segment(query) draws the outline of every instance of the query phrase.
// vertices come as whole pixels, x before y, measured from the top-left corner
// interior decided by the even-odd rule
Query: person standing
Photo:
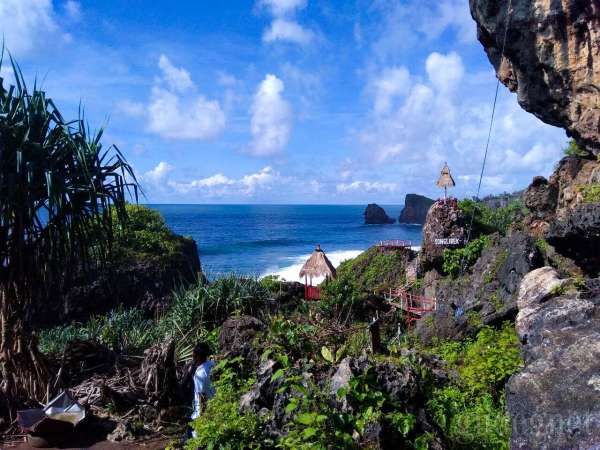
[[[211,353],[207,344],[203,343],[198,343],[193,349],[192,355],[194,367],[196,368],[193,377],[194,390],[193,407],[193,411],[191,417],[192,421],[198,418],[205,411],[207,401],[214,397],[216,392],[211,382],[211,371],[215,364],[209,357]],[[195,438],[195,431],[190,434]]]

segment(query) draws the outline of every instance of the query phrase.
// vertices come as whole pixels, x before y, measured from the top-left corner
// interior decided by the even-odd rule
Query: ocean
[[[354,257],[379,241],[390,239],[410,240],[417,247],[421,241],[421,225],[364,225],[364,205],[193,205],[153,204],[148,206],[157,210],[163,215],[170,228],[176,233],[192,237],[197,243],[204,272],[210,277],[232,272],[237,274],[259,276],[275,274],[289,281],[298,280],[298,271],[318,243],[335,266],[347,259]],[[383,205],[389,216],[398,218],[403,205]]]

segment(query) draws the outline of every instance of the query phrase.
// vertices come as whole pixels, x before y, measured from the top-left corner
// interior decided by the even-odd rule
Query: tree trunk
[[[38,351],[36,339],[26,327],[23,321],[24,302],[18,297],[16,289],[0,284],[0,372],[1,380],[0,389],[7,401],[9,411],[13,412],[21,402],[28,400],[47,401],[50,393],[50,371],[42,354]]]

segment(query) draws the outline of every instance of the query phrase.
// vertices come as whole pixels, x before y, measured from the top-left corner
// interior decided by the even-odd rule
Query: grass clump
[[[596,203],[600,202],[600,184],[589,184],[587,185],[582,185],[578,186],[578,190],[581,194],[584,203]]]
[[[567,145],[563,150],[565,155],[571,157],[584,158],[590,154],[588,152],[580,147],[574,139],[570,139],[567,144]]]

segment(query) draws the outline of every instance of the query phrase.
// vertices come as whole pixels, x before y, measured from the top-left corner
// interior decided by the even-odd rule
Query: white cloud
[[[183,68],[179,68],[173,65],[167,56],[161,55],[158,61],[158,66],[161,71],[161,76],[156,78],[151,91],[151,95],[147,105],[127,100],[117,103],[117,109],[133,117],[144,117],[148,120],[147,130],[164,138],[187,140],[201,140],[214,138],[222,132],[226,124],[226,116],[218,100],[209,100],[204,95],[197,93],[197,89],[192,80],[189,72]]]
[[[27,53],[39,46],[43,46],[54,35],[60,35],[60,31],[55,19],[55,14],[51,0],[0,0],[0,35],[4,38],[6,47],[17,57]]]
[[[188,181],[167,181],[166,185],[179,194],[199,193],[207,197],[228,197],[237,196],[250,197],[261,191],[270,190],[273,184],[279,181],[285,181],[279,172],[275,170],[272,167],[268,166],[255,173],[245,175],[238,179],[230,178],[220,173],[205,178]]]
[[[194,87],[191,77],[189,72],[183,68],[179,68],[174,66],[166,55],[160,54],[158,65],[162,72],[163,79],[173,91],[180,92],[184,92]]]
[[[290,104],[283,98],[284,83],[274,75],[268,74],[260,84],[255,94],[251,112],[251,133],[253,138],[249,150],[251,154],[262,156],[271,155],[282,151],[288,142],[292,124],[292,116]]]
[[[457,88],[463,77],[464,73],[464,67],[461,58],[455,51],[445,55],[435,52],[429,55],[426,61],[426,70],[430,80],[434,87],[445,93],[451,92]]]
[[[368,161],[381,172],[385,172],[387,176],[378,181],[393,179],[389,167],[394,167],[395,177],[402,180],[402,186],[412,186],[431,196],[439,195],[434,183],[444,162],[448,162],[458,182],[455,194],[473,196],[478,182],[468,175],[480,172],[492,106],[491,102],[495,81],[490,73],[488,82],[482,82],[479,75],[466,73],[460,55],[455,52],[444,54],[433,52],[425,60],[423,65],[425,80],[417,74],[408,74],[409,85],[401,88],[381,89],[379,98],[375,95],[375,106],[364,127],[356,136],[368,152]],[[502,90],[498,103],[491,144],[486,169],[482,195],[500,190],[521,190],[534,174],[549,174],[554,163],[560,156],[560,141],[564,139],[562,130],[547,126],[518,106],[515,96]],[[356,184],[342,184],[341,190],[359,189],[364,187]],[[391,66],[377,73],[391,73],[397,66]],[[374,80],[367,80],[367,89],[374,90]],[[390,93],[403,92],[395,96]]]
[[[410,75],[409,71],[404,67],[393,67],[384,69],[382,73],[371,82],[371,89],[374,93],[374,109],[377,114],[387,113],[391,109],[393,101],[396,97],[404,95],[408,92],[411,84]]]
[[[174,168],[169,164],[161,160],[158,165],[149,171],[143,174],[142,179],[143,181],[148,182],[154,184],[158,184],[165,180],[168,174],[173,171]]]
[[[253,194],[259,188],[267,186],[267,187],[280,177],[279,173],[273,170],[269,165],[258,172],[250,175],[246,175],[241,179],[241,183],[245,188],[244,192],[248,195]]]
[[[275,19],[265,31],[263,35],[263,41],[269,43],[277,41],[285,41],[302,45],[305,45],[310,43],[314,37],[314,33],[311,31],[304,28],[295,21],[284,19]]]
[[[179,193],[185,194],[191,192],[191,191],[207,189],[210,191],[215,188],[221,188],[225,186],[229,186],[235,184],[235,181],[219,173],[209,177],[201,179],[193,180],[189,182],[181,182],[169,181],[167,185],[175,189]]]
[[[67,14],[71,19],[75,21],[79,21],[81,18],[82,14],[81,5],[78,1],[73,0],[69,0],[64,4],[64,8]]]
[[[148,111],[148,130],[166,138],[175,139],[209,139],[218,135],[225,127],[226,119],[218,101],[211,101],[200,95],[190,99],[182,99],[174,93],[154,85]]]
[[[304,27],[296,20],[295,15],[297,11],[306,7],[307,0],[258,0],[257,6],[269,11],[273,19],[269,26],[263,33],[262,39],[264,43],[286,42],[301,45],[306,45],[312,42],[315,37],[314,32]]]
[[[392,192],[396,191],[398,187],[396,183],[379,182],[363,181],[355,181],[351,183],[341,183],[336,186],[337,192],[342,193],[346,193],[354,191],[373,193],[380,192]]]
[[[278,17],[294,13],[298,10],[305,8],[308,0],[259,0],[257,4],[261,7],[267,8],[271,13],[274,16]]]

